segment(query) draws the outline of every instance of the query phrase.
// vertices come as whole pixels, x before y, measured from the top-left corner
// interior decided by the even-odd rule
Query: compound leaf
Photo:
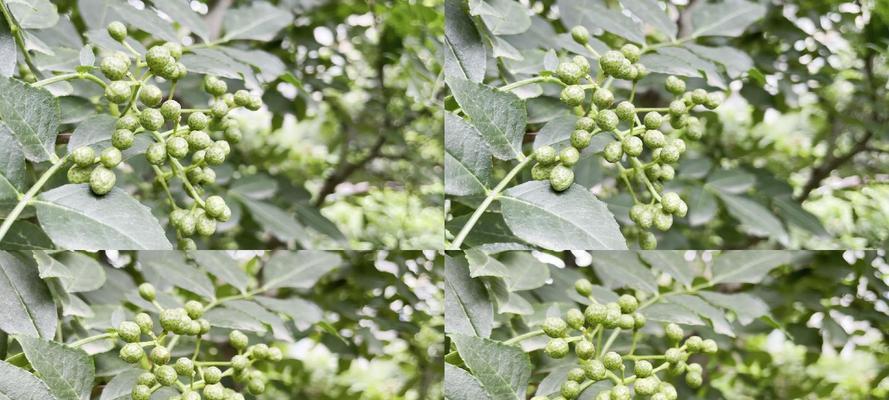
[[[553,250],[577,250],[626,249],[626,243],[617,223],[605,203],[599,200],[590,192],[578,185],[574,185],[566,191],[559,193],[552,190],[548,182],[540,181],[530,181],[509,189],[499,198],[505,222],[516,236],[530,243]]]
[[[0,77],[0,117],[18,142],[26,158],[31,161],[38,162],[46,161],[54,157],[54,149],[61,113],[58,101],[48,90],[33,87],[14,78]]]
[[[21,28],[28,29],[44,29],[54,27],[59,20],[58,7],[49,0],[8,0],[6,3],[10,11]]]
[[[43,379],[50,391],[57,400],[85,400],[89,399],[95,375],[95,368],[92,358],[82,350],[70,347],[47,339],[25,336],[16,336],[16,340],[19,342],[26,357],[34,369]]]
[[[0,307],[3,311],[0,315],[0,330],[12,334],[18,334],[51,338],[55,335],[57,324],[56,308],[49,290],[44,281],[40,279],[37,269],[33,261],[16,254],[0,251]]]
[[[451,334],[452,339],[456,345],[458,353],[474,376],[479,382],[492,400],[517,400],[524,399],[528,381],[531,373],[531,364],[527,354],[518,347],[506,345],[492,340],[460,334]]]
[[[151,213],[149,208],[139,203],[124,191],[116,187],[104,196],[93,195],[87,184],[68,184],[43,193],[35,203],[39,221],[44,230],[57,246],[68,249],[92,250],[131,249],[145,249],[166,250],[172,247],[158,221]]]

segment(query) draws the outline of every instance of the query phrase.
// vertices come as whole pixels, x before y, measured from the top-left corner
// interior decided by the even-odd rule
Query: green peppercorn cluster
[[[596,395],[595,400],[626,400],[637,397],[653,400],[674,400],[678,398],[676,388],[670,383],[661,379],[658,374],[674,378],[684,374],[686,383],[693,388],[701,387],[703,380],[701,364],[687,362],[690,355],[696,353],[715,354],[718,349],[715,341],[695,336],[686,338],[682,328],[672,322],[664,327],[666,338],[671,346],[661,355],[639,355],[634,353],[635,345],[627,354],[621,355],[610,348],[619,334],[627,333],[633,335],[633,343],[637,342],[640,329],[646,324],[645,317],[638,312],[639,300],[632,295],[624,294],[615,302],[601,304],[592,296],[593,284],[585,278],[574,283],[577,293],[593,301],[585,310],[570,309],[561,317],[549,317],[543,323],[540,328],[550,339],[544,350],[548,356],[558,359],[569,357],[573,346],[573,355],[577,360],[578,366],[570,370],[565,381],[561,385],[559,394],[553,397],[537,396],[531,400],[574,400],[588,387],[597,381],[612,380],[613,387]],[[626,371],[631,366],[633,371]],[[608,338],[603,344],[603,338]]]
[[[194,201],[190,207],[180,208],[171,195],[171,223],[176,229],[180,247],[184,249],[194,249],[196,244],[190,237],[194,235],[209,236],[215,232],[217,222],[227,221],[231,216],[231,210],[220,196],[204,196],[204,187],[215,182],[217,174],[212,167],[221,165],[231,152],[231,145],[239,142],[242,136],[238,122],[228,114],[232,110],[241,107],[256,111],[262,106],[261,98],[242,89],[229,94],[226,82],[208,74],[203,81],[203,90],[212,98],[206,109],[184,109],[174,98],[176,83],[188,74],[188,69],[178,60],[187,49],[176,43],[168,42],[153,46],[141,55],[126,43],[127,27],[119,22],[112,22],[106,27],[110,36],[129,48],[131,54],[118,51],[101,59],[99,69],[110,81],[106,86],[105,94],[110,112],[118,117],[111,139],[111,145],[98,152],[92,147],[86,146],[75,149],[69,156],[74,165],[68,170],[68,180],[73,183],[88,183],[93,193],[100,196],[109,193],[116,183],[115,168],[123,161],[123,152],[132,147],[137,135],[146,135],[154,141],[145,150],[145,157],[157,174],[157,178],[163,189],[169,192],[169,184],[175,178],[181,181],[186,193]],[[170,93],[165,96],[162,90],[152,82],[152,78],[161,78],[171,83]]]
[[[620,102],[609,88],[615,79],[629,81],[634,84],[648,75],[648,70],[639,62],[643,51],[637,45],[626,43],[618,50],[607,51],[598,58],[599,74],[595,79],[591,74],[591,64],[586,57],[578,56],[559,64],[553,75],[564,85],[560,97],[562,102],[573,108],[578,118],[570,138],[570,145],[560,149],[545,145],[535,149],[531,175],[534,180],[548,180],[555,191],[563,191],[572,186],[574,179],[573,166],[580,160],[580,152],[589,146],[594,136],[605,134],[615,138],[603,148],[602,156],[608,162],[617,164],[622,180],[627,184],[644,189],[638,196],[633,186],[629,188],[636,204],[629,215],[637,226],[640,248],[655,249],[657,241],[650,228],[666,231],[672,226],[674,216],[683,217],[688,213],[687,205],[676,193],[664,192],[664,182],[672,180],[675,175],[675,166],[686,149],[686,140],[696,140],[702,137],[704,130],[703,123],[689,112],[698,105],[711,110],[719,106],[722,96],[718,93],[709,93],[702,89],[687,91],[685,81],[670,75],[666,80],[666,89],[674,98],[666,108],[637,108],[632,97]],[[588,45],[589,33],[584,27],[578,26],[571,30],[572,37],[577,43],[588,47],[594,54],[598,54]]]
[[[197,360],[197,350],[192,357],[180,357],[173,360],[174,347],[180,336],[190,336],[200,340],[212,327],[209,321],[202,318],[206,305],[191,299],[181,308],[163,308],[156,300],[156,289],[150,284],[139,285],[138,291],[141,298],[154,304],[159,311],[157,322],[146,312],[139,312],[132,321],[122,321],[113,333],[125,343],[119,351],[119,357],[124,361],[145,370],[138,378],[131,392],[132,400],[148,400],[154,392],[165,386],[173,388],[179,392],[172,400],[244,400],[244,395],[231,388],[223,386],[223,379],[229,377],[240,387],[245,387],[250,394],[257,395],[264,392],[266,383],[263,374],[251,366],[260,361],[280,361],[283,357],[281,350],[264,344],[249,345],[247,336],[238,330],[230,331],[229,343],[238,353],[226,361],[207,361]]]

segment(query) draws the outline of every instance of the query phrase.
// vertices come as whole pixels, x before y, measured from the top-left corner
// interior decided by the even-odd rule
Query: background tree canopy
[[[684,78],[690,91],[701,88],[726,95],[723,103],[711,112],[700,106],[695,114],[704,129],[700,139],[686,140],[687,149],[663,183],[663,191],[677,192],[687,204],[687,215],[678,215],[669,231],[657,234],[657,248],[870,248],[884,246],[889,235],[887,215],[886,149],[887,61],[887,6],[881,2],[793,1],[777,3],[752,1],[550,0],[521,2],[447,0],[445,69],[451,94],[446,99],[446,191],[449,201],[447,226],[452,247],[531,245],[551,249],[623,248],[625,239],[632,246],[643,235],[628,215],[636,193],[647,200],[646,186],[624,170],[602,159],[610,135],[596,134],[573,167],[574,187],[558,194],[546,184],[527,182],[536,177],[526,156],[547,144],[562,150],[578,125],[578,110],[566,105],[558,66],[579,56],[590,62],[592,82],[580,82],[587,90],[608,85],[617,101],[629,98],[638,109],[665,110],[672,97],[663,85],[668,74]],[[648,76],[631,81],[603,77],[599,56],[628,44],[637,45]],[[586,46],[574,39],[572,29],[582,25],[591,35]],[[676,126],[661,128],[672,137],[684,131]]]

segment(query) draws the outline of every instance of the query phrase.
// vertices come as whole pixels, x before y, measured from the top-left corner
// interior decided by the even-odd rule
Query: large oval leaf
[[[725,2],[715,3],[707,3],[701,4],[697,7],[692,8],[692,19],[694,28],[691,37],[714,36],[740,36],[748,26],[765,15],[766,9],[763,5],[743,0],[730,0]]]
[[[172,247],[158,221],[151,213],[149,209],[138,202],[121,189],[115,188],[104,196],[94,196],[86,184],[69,184],[54,189],[42,194],[36,202],[37,216],[42,227],[57,246],[68,249],[93,250],[106,249],[145,249],[168,250]]]
[[[39,373],[51,392],[57,400],[85,400],[89,399],[95,375],[95,369],[93,361],[86,352],[59,343],[44,339],[25,336],[16,336],[17,340],[20,344],[26,357],[35,371]]]
[[[486,66],[486,50],[476,27],[463,8],[464,2],[460,0],[445,0],[445,75],[454,76],[480,83],[484,78]]]
[[[49,290],[43,280],[41,280],[34,262],[22,256],[0,250],[0,311],[0,330],[12,334],[19,334],[52,338],[55,334],[57,323],[56,308]]]
[[[491,155],[479,132],[463,119],[449,112],[445,112],[445,193],[460,196],[484,193],[488,186],[492,170]]]
[[[52,395],[46,385],[36,377],[25,370],[12,365],[0,359],[0,399],[31,400],[43,400],[52,399]]]
[[[578,185],[574,185],[566,191],[559,193],[552,190],[548,182],[538,181],[530,181],[514,187],[506,191],[500,198],[501,207],[504,219],[514,234],[525,241],[553,250],[576,250],[627,249],[626,243],[617,223],[605,203],[599,200],[590,192]]]
[[[278,31],[287,26],[293,21],[293,16],[288,9],[279,9],[266,2],[250,2],[248,6],[229,10],[225,15],[223,25],[225,32],[223,40],[242,39],[248,39],[264,41],[268,41],[274,38]]]
[[[493,307],[482,282],[471,278],[468,265],[464,257],[445,256],[445,333],[458,333],[484,337],[489,337],[493,324]]]
[[[58,102],[49,91],[41,88],[35,88],[16,79],[8,78],[0,76],[0,120],[3,120],[19,143],[26,158],[31,161],[40,162],[48,160],[54,156],[54,149],[61,112]]]
[[[452,334],[451,338],[456,345],[460,356],[472,373],[479,381],[492,400],[517,400],[524,399],[529,377],[531,373],[531,364],[527,354],[518,347],[506,345],[496,341],[460,334]]]
[[[342,261],[338,253],[319,251],[299,251],[295,252],[278,252],[274,254],[263,269],[263,276],[265,280],[263,288],[268,289],[287,287],[302,289],[311,288],[325,274],[340,266]]]

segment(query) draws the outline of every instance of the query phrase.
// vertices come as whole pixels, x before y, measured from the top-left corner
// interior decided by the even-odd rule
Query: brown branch
[[[315,207],[320,207],[324,202],[327,196],[335,190],[336,186],[343,182],[359,169],[365,166],[368,162],[377,157],[386,140],[385,134],[381,134],[376,141],[367,155],[356,162],[350,162],[343,160],[340,164],[336,172],[327,177],[319,191],[318,196],[315,202]]]

